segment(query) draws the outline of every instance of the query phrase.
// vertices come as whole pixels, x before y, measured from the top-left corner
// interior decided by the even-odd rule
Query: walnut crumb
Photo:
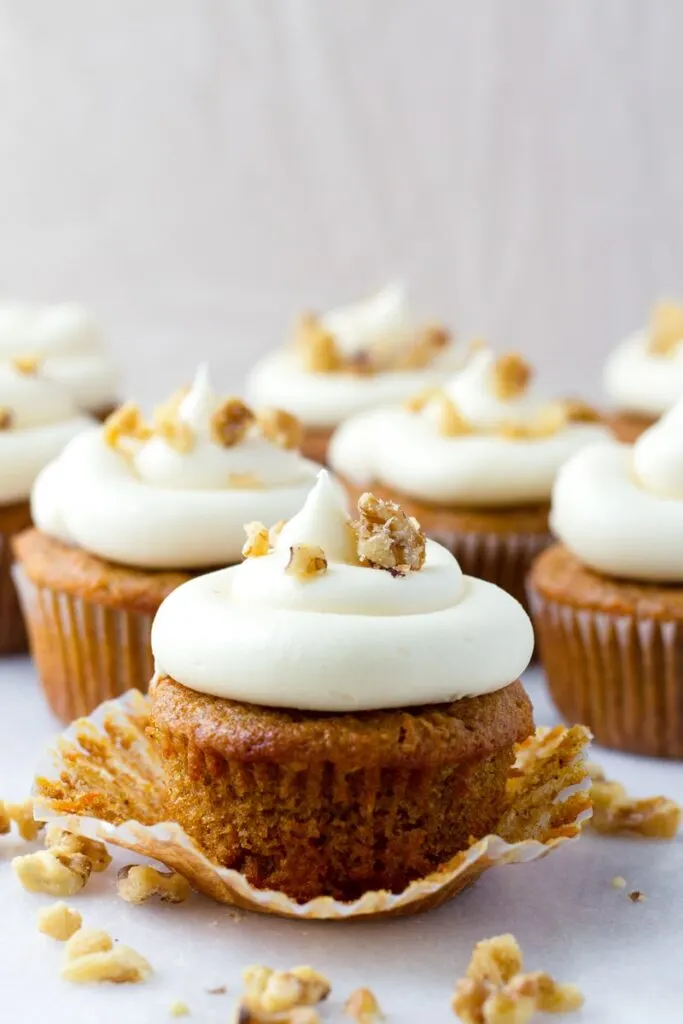
[[[246,472],[244,473],[230,473],[228,476],[228,483],[231,488],[236,489],[248,489],[246,490],[261,489],[263,486],[263,481],[257,474]]]
[[[648,347],[648,351],[653,355],[664,357],[672,357],[678,346],[683,340],[683,306],[669,301],[664,301],[656,305],[652,314]]]
[[[106,932],[89,929],[80,929],[67,942],[60,974],[63,979],[77,984],[96,983],[107,981],[115,983],[137,983],[146,980],[152,972],[150,964],[134,950],[124,945],[114,945],[111,938]]]
[[[544,972],[523,973],[523,954],[514,936],[508,934],[481,941],[476,945],[465,977],[457,983],[452,1002],[453,1011],[466,1024],[526,1024],[535,1012],[564,1013],[579,1009],[584,999],[575,985],[557,983]]]
[[[4,406],[0,406],[0,430],[9,430],[11,427],[14,419],[13,414],[10,409]]]
[[[90,860],[79,853],[71,856],[55,854],[50,849],[20,857],[15,857],[12,862],[13,869],[21,885],[29,892],[44,893],[57,897],[72,896],[81,890],[89,879],[92,869]]]
[[[324,328],[318,317],[310,313],[301,315],[295,330],[295,344],[299,352],[304,368],[310,372],[329,373],[342,369],[342,359],[332,334]]]
[[[494,364],[493,375],[493,391],[497,398],[504,400],[516,397],[524,393],[528,386],[532,377],[532,370],[529,364],[517,353],[508,353],[498,358]]]
[[[233,447],[244,439],[249,429],[255,421],[255,416],[253,412],[240,398],[233,397],[225,400],[211,416],[210,425],[211,436],[215,442],[223,447]]]
[[[389,571],[396,575],[403,575],[410,571],[417,571],[423,566],[425,558],[425,536],[417,520],[407,515],[395,502],[379,499],[370,493],[364,493],[358,501],[359,522],[355,524],[357,535],[357,552],[361,564]]]
[[[112,859],[104,843],[79,835],[68,832],[61,828],[57,822],[53,822],[48,825],[45,840],[45,846],[52,854],[61,858],[67,858],[77,855],[82,855],[90,862],[91,870],[97,873],[103,872],[109,867]]]
[[[431,402],[436,400],[445,393],[439,387],[431,386],[422,389],[407,400],[404,407],[409,413],[418,413],[423,411]]]
[[[0,800],[0,835],[5,835],[9,833],[11,829],[11,820],[5,802]]]
[[[412,343],[397,355],[391,368],[395,370],[409,370],[422,369],[430,365],[440,353],[450,343],[450,332],[440,324],[428,324],[420,330]]]
[[[263,965],[254,965],[244,969],[243,978],[245,990],[239,1009],[246,1016],[238,1016],[239,1023],[263,1020],[263,1015],[290,1013],[288,1020],[307,1024],[308,1019],[313,1024],[314,1018],[300,1013],[298,1017],[293,1017],[293,1011],[314,1006],[326,999],[332,989],[329,980],[309,966],[294,967],[289,971],[275,971]]]
[[[551,436],[564,428],[567,423],[567,417],[563,404],[559,402],[551,402],[541,407],[535,416],[530,421],[513,421],[502,425],[498,431],[501,436],[511,440],[537,440]]]
[[[195,435],[190,425],[179,417],[178,412],[172,412],[166,405],[156,408],[154,415],[154,433],[159,437],[171,448],[181,454],[187,454],[195,447]]]
[[[175,1000],[169,1008],[169,1016],[173,1018],[178,1018],[186,1016],[189,1016],[190,1012],[188,1005],[184,1002],[180,1000]]]
[[[284,572],[301,580],[311,579],[326,572],[328,564],[323,549],[317,546],[298,544],[290,547],[290,557]]]
[[[162,872],[149,865],[127,865],[120,869],[117,878],[117,889],[119,896],[127,902],[134,904],[139,904],[155,896],[159,896],[162,902],[177,903],[185,901],[190,896],[190,887],[188,881],[181,875],[175,872]]]
[[[134,403],[130,402],[124,404],[108,416],[103,425],[103,434],[105,442],[108,446],[116,450],[120,449],[121,441],[125,439],[143,441],[148,440],[152,433],[151,429],[145,424],[140,408]]]
[[[344,1006],[344,1011],[346,1015],[352,1018],[359,1024],[377,1024],[385,1019],[378,1002],[372,991],[367,988],[358,988],[348,998]]]
[[[626,886],[626,879],[622,876],[614,876],[611,881],[611,885],[615,888],[620,889],[624,889]]]
[[[269,441],[286,450],[300,448],[303,437],[303,428],[301,422],[292,414],[283,410],[275,408],[270,408],[259,411],[256,418],[257,424],[263,436]]]
[[[33,813],[33,801],[31,797],[21,802],[4,804],[4,816],[7,822],[7,827],[3,827],[4,823],[3,814],[0,810],[0,835],[9,831],[9,823],[13,821],[16,825],[20,837],[28,842],[34,841],[44,826],[44,822],[35,821]]]
[[[638,890],[633,891],[629,892],[628,896],[630,901],[634,903],[638,903],[646,901],[646,896],[642,892]]]
[[[65,902],[58,902],[40,910],[38,914],[38,930],[56,940],[65,941],[81,928],[82,920],[80,913],[69,908]]]
[[[600,422],[602,418],[599,412],[591,405],[579,399],[571,399],[563,399],[561,403],[567,422],[574,422],[593,423]]]
[[[270,540],[268,528],[260,522],[255,521],[244,525],[247,539],[242,549],[242,554],[244,558],[255,557],[259,557],[267,555],[270,549]]]
[[[454,402],[447,395],[443,394],[437,399],[438,405],[438,416],[437,423],[439,431],[444,437],[453,437],[466,435],[473,432],[472,428],[463,416]]]
[[[17,356],[13,357],[11,361],[13,368],[18,372],[24,375],[33,375],[37,374],[40,367],[41,360],[40,356],[32,354]]]
[[[593,814],[589,822],[590,826],[598,832],[609,834],[631,832],[647,838],[662,839],[672,839],[677,835],[681,820],[681,807],[674,801],[664,796],[641,798],[630,797],[620,783],[606,779],[602,770],[598,765],[589,764],[589,773],[592,779],[591,792]]]

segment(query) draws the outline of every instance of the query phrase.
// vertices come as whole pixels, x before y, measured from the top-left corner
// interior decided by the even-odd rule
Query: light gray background
[[[683,139],[681,128],[683,5],[669,0],[477,0],[347,0],[343,3],[288,0],[0,0],[0,293],[32,298],[80,297],[100,311],[136,394],[151,398],[185,378],[200,354],[208,354],[224,383],[236,384],[255,355],[283,339],[295,311],[363,294],[397,273],[410,281],[419,309],[453,322],[463,334],[483,332],[502,346],[518,346],[538,361],[549,383],[599,396],[598,373],[604,355],[623,332],[640,323],[657,292],[682,293]]]

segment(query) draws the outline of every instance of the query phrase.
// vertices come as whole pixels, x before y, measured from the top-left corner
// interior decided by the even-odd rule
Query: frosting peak
[[[275,551],[283,552],[298,544],[320,547],[324,552],[328,562],[357,564],[355,538],[349,517],[346,512],[343,491],[324,468],[319,474],[316,484],[309,494],[301,510],[285,525],[276,538]]]
[[[671,411],[639,437],[633,447],[633,471],[640,486],[651,493],[664,498],[683,500],[683,401],[680,401]]]
[[[412,329],[405,286],[398,281],[387,285],[373,296],[364,300],[328,311],[321,318],[321,323],[334,337],[339,348],[344,355],[352,355],[370,348],[379,343],[396,348],[405,345]]]
[[[220,400],[211,383],[208,363],[201,363],[197,369],[192,386],[182,399],[178,408],[178,417],[196,431],[209,435],[211,418],[221,404]]]
[[[466,422],[478,430],[491,430],[517,422],[530,421],[538,415],[543,403],[530,389],[531,371],[527,364],[513,352],[498,358],[488,347],[475,349],[464,368],[444,385],[444,391],[453,402]]]

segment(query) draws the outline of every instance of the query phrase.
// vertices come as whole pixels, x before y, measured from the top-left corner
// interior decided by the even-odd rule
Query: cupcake
[[[247,381],[247,398],[256,405],[275,405],[289,410],[301,421],[305,429],[303,452],[320,463],[325,461],[328,442],[334,428],[353,415],[389,403],[400,402],[420,388],[441,382],[461,361],[449,344],[449,333],[440,325],[417,322],[410,311],[404,289],[399,284],[391,284],[367,300],[318,315],[306,314],[299,319],[291,345],[265,356],[253,369]]]
[[[300,430],[292,416],[271,409],[257,415],[237,398],[222,400],[212,391],[205,368],[201,368],[191,389],[177,395],[155,413],[154,424],[148,428],[136,406],[126,405],[103,424],[74,439],[39,476],[30,501],[36,528],[15,537],[18,582],[37,670],[51,707],[63,720],[87,713],[102,700],[134,687],[145,689],[153,671],[149,639],[152,616],[166,595],[183,581],[214,566],[240,561],[244,523],[255,519],[282,520],[293,515],[314,483],[317,467],[302,458],[295,447]]]
[[[90,426],[92,421],[79,413],[67,391],[57,384],[43,377],[35,363],[24,360],[0,364],[0,655],[20,652],[26,650],[26,635],[11,575],[11,539],[30,524],[29,494],[37,474],[76,434]]]
[[[683,758],[683,556],[679,541],[683,533],[683,402],[679,404],[632,445],[618,444],[592,446],[574,456],[559,473],[553,493],[551,525],[560,542],[543,553],[535,564],[530,577],[530,597],[541,654],[553,700],[566,718],[588,724],[600,744],[634,753]]]
[[[106,351],[100,329],[89,313],[77,304],[65,304],[46,306],[12,304],[0,304],[0,360],[15,358],[39,363],[42,377],[55,381],[69,390],[78,408],[102,420],[116,407],[120,376]]]
[[[367,494],[358,501],[358,523],[350,523],[340,491],[323,472],[301,511],[270,539],[266,527],[253,528],[249,556],[243,563],[184,583],[165,600],[155,618],[151,639],[158,671],[151,689],[150,729],[165,766],[168,820],[177,821],[213,862],[238,870],[256,887],[281,891],[300,903],[322,895],[348,901],[373,888],[400,891],[494,828],[506,805],[505,790],[515,744],[532,734],[531,704],[517,678],[528,663],[533,644],[531,623],[520,605],[497,587],[464,575],[450,551],[425,538],[419,525],[396,505]]]
[[[405,406],[382,409],[350,419],[333,435],[329,455],[330,465],[344,479],[353,498],[370,485],[377,496],[399,501],[409,514],[419,519],[426,533],[449,549],[457,558],[466,573],[496,583],[524,604],[526,575],[533,558],[550,543],[548,520],[550,491],[557,470],[570,455],[588,443],[608,436],[592,409],[580,402],[547,402],[533,393],[531,368],[516,354],[496,357],[488,348],[478,345],[465,367],[440,389],[429,389],[417,394]]]
[[[649,326],[626,338],[611,354],[605,366],[604,381],[606,392],[615,410],[610,419],[611,426],[619,440],[631,442],[677,402],[683,393],[683,307],[670,302],[662,302],[654,308]]]

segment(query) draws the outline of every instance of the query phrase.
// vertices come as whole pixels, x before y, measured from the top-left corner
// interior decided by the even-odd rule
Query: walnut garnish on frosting
[[[407,515],[396,502],[380,499],[369,493],[364,493],[358,501],[359,520],[355,525],[357,537],[357,552],[361,564],[388,571],[395,575],[402,575],[421,569],[425,560],[425,535],[416,519]]]
[[[593,423],[600,422],[602,418],[599,413],[594,407],[580,399],[571,398],[562,400],[561,403],[567,422],[588,423]]]
[[[325,554],[322,548],[314,545],[297,544],[290,547],[290,557],[284,572],[301,580],[311,579],[326,572],[328,565]]]
[[[242,549],[242,553],[245,558],[256,557],[261,557],[267,555],[270,549],[270,538],[268,528],[261,522],[256,521],[245,524],[244,528],[247,535],[247,539]]]
[[[311,372],[329,373],[341,370],[343,361],[339,352],[333,335],[325,329],[318,317],[311,313],[305,313],[300,317],[295,330],[295,342],[301,357],[305,369]]]
[[[211,416],[210,425],[212,439],[218,444],[224,447],[231,447],[241,442],[246,436],[256,418],[254,412],[239,398],[233,397],[225,400]]]
[[[414,413],[420,413],[433,401],[443,394],[442,388],[434,386],[430,386],[422,389],[412,396],[407,399],[404,406],[407,412]]]
[[[182,420],[178,414],[172,411],[165,405],[155,410],[154,421],[154,433],[163,439],[169,447],[182,454],[186,454],[194,449],[195,441],[195,435],[189,424]]]
[[[27,354],[13,357],[11,361],[12,365],[16,371],[24,375],[34,375],[38,373],[40,366],[41,360],[40,356]]]
[[[8,430],[11,428],[13,421],[13,413],[9,408],[2,406],[0,408],[0,430]]]
[[[492,387],[495,395],[500,401],[521,396],[526,390],[531,380],[533,372],[529,364],[518,353],[507,353],[498,358],[494,363]]]
[[[259,476],[253,473],[243,472],[245,473],[232,473],[228,474],[228,483],[231,488],[236,489],[259,489],[263,487],[263,481]]]
[[[258,411],[256,418],[257,424],[265,439],[287,450],[299,448],[303,437],[303,428],[301,422],[292,414],[283,410],[275,408],[271,408]]]
[[[502,425],[498,432],[502,437],[512,440],[537,440],[551,436],[567,426],[567,416],[562,403],[558,402],[551,402],[541,407],[534,417],[527,421],[513,421]]]
[[[142,441],[148,440],[152,432],[145,423],[140,409],[137,404],[130,402],[121,406],[106,419],[103,426],[103,435],[106,444],[114,449],[118,449],[122,440],[127,439]]]
[[[463,416],[455,403],[445,394],[445,393],[441,393],[436,400],[438,405],[437,418],[437,425],[440,433],[446,437],[455,437],[473,433],[473,429]]]
[[[398,353],[391,369],[398,370],[413,370],[425,368],[432,364],[437,357],[448,345],[451,339],[450,332],[440,324],[429,324],[419,331],[416,338],[409,346]]]
[[[653,355],[664,357],[669,357],[673,356],[677,347],[683,340],[683,306],[670,301],[664,301],[657,304],[653,310],[648,343],[648,351]]]

